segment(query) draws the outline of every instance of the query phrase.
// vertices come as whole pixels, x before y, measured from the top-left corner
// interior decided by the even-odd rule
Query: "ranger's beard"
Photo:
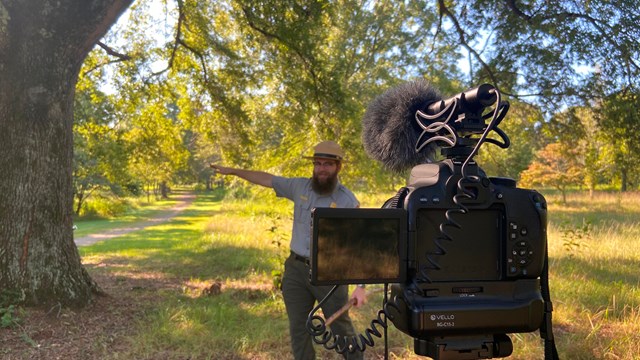
[[[313,174],[312,181],[312,189],[317,193],[321,195],[327,195],[332,193],[335,189],[338,183],[337,172],[329,175],[326,179],[319,179],[316,173]]]

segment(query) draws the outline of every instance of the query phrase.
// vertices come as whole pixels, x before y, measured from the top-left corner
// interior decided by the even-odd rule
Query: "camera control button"
[[[516,263],[520,266],[525,266],[529,264],[532,260],[533,251],[529,243],[525,241],[519,241],[516,245],[512,250],[513,255],[516,260]]]
[[[518,231],[519,227],[517,223],[515,222],[509,222],[509,231],[510,229],[509,235],[509,239],[513,241],[514,240],[518,239]]]
[[[526,227],[524,227],[520,229],[520,233],[522,236],[526,236],[528,233],[528,231]]]

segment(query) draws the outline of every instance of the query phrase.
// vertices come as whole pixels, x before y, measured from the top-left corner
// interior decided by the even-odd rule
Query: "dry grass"
[[[42,359],[290,359],[288,325],[281,296],[273,281],[287,252],[291,218],[288,204],[264,199],[220,202],[212,197],[202,197],[176,221],[83,249],[83,258],[88,270],[110,296],[97,298],[95,303],[87,309],[75,311],[64,309],[25,309],[18,327],[0,329],[0,358],[13,360]],[[551,293],[554,304],[554,330],[561,359],[640,359],[640,278],[637,271],[640,260],[640,194],[601,193],[592,198],[585,194],[569,194],[567,204],[561,204],[559,195],[547,194],[550,214],[549,238]],[[514,342],[514,359],[543,359],[543,348],[538,333],[510,335]],[[413,340],[391,326],[389,330],[390,359],[423,359],[413,353]],[[380,308],[382,294],[374,294],[367,305],[351,312],[358,330],[363,331]],[[367,350],[366,359],[381,359],[384,352],[383,341],[376,338],[376,347]],[[336,354],[317,348],[322,359],[340,359]],[[373,204],[379,200],[374,198],[362,202]]]
[[[549,245],[551,285],[555,324],[558,329],[558,340],[564,353],[576,359],[638,359],[640,352],[640,278],[637,273],[640,262],[640,248],[637,242],[640,237],[640,192],[630,193],[596,193],[592,198],[584,193],[573,193],[568,195],[566,204],[561,203],[559,197],[548,195],[550,220],[549,229]]]

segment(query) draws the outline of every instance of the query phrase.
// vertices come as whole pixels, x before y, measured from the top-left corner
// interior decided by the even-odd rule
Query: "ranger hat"
[[[314,148],[314,152],[313,156],[306,156],[303,158],[310,159],[328,159],[332,160],[343,161],[345,156],[344,152],[341,148],[336,142],[330,141],[324,141],[317,144]]]

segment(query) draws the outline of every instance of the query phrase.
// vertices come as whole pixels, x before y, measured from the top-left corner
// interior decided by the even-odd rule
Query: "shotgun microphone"
[[[390,89],[372,101],[364,114],[362,136],[365,151],[372,158],[380,162],[391,171],[400,172],[420,164],[436,161],[437,142],[448,144],[449,148],[465,145],[465,141],[460,139],[460,135],[467,137],[474,134],[480,134],[487,130],[497,132],[503,141],[487,140],[504,148],[508,147],[508,138],[497,126],[504,116],[508,107],[508,102],[498,104],[498,92],[493,85],[484,84],[457,94],[447,99],[443,99],[437,89],[424,79],[418,79]],[[483,112],[491,104],[496,104],[497,118],[493,128],[487,129]]]
[[[382,163],[387,169],[397,172],[401,172],[419,164],[434,161],[436,156],[436,144],[430,144],[424,148],[420,152],[416,152],[416,144],[423,130],[416,120],[416,111],[426,111],[429,105],[440,102],[442,98],[438,91],[428,82],[423,79],[404,83],[388,90],[374,99],[367,108],[362,121],[362,138],[365,151],[369,157]]]

